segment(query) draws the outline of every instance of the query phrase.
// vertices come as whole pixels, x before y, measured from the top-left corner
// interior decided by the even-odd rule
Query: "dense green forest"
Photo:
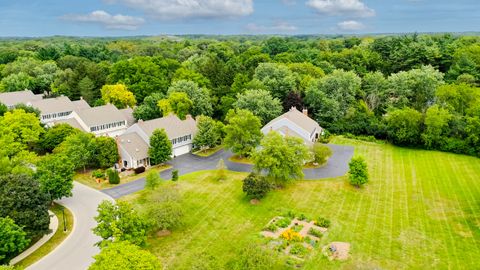
[[[93,106],[105,103],[101,90],[104,85],[124,84],[129,91],[121,90],[119,95],[134,93],[123,106],[135,104],[134,117],[146,120],[162,116],[163,107],[156,106],[160,100],[169,100],[168,105],[178,109],[177,114],[207,115],[222,121],[231,108],[251,109],[264,123],[293,106],[300,109],[308,108],[310,116],[316,119],[329,133],[371,136],[398,144],[480,156],[480,92],[477,86],[480,82],[480,37],[456,36],[450,34],[424,35],[411,34],[402,36],[350,37],[278,37],[256,36],[205,37],[74,38],[60,37],[40,39],[0,39],[0,92],[28,89],[51,96],[65,95],[74,100],[82,97]]]

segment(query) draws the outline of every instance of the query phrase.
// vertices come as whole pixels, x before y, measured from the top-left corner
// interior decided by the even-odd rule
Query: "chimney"
[[[308,116],[308,109],[305,109],[305,107],[302,111],[304,115]]]
[[[138,122],[140,124],[144,122],[143,119],[139,119]]]
[[[83,100],[83,96],[80,96],[80,100]]]
[[[290,109],[290,111],[292,111],[296,110],[296,107],[294,106],[293,105]]]
[[[191,114],[187,114],[186,116],[186,120],[192,120],[193,119]]]

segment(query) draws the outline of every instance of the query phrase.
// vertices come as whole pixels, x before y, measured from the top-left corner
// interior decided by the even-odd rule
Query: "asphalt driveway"
[[[168,163],[172,165],[172,168],[161,172],[160,174],[163,179],[170,179],[172,170],[177,169],[180,175],[203,170],[211,170],[216,169],[218,163],[221,158],[223,159],[227,168],[232,171],[243,172],[252,172],[252,165],[232,162],[228,160],[232,153],[228,151],[222,150],[209,157],[201,157],[191,154],[185,154],[174,159]],[[352,157],[354,152],[354,147],[349,146],[329,144],[328,146],[333,150],[333,154],[326,165],[320,168],[312,169],[304,169],[305,179],[314,180],[337,177],[345,175],[348,171],[348,163]],[[145,183],[145,177],[137,180],[108,189],[101,191],[114,198],[118,198],[144,189]]]
[[[99,248],[94,245],[102,239],[93,234],[92,230],[97,224],[93,217],[97,215],[97,205],[104,200],[113,200],[112,198],[103,193],[74,181],[73,196],[69,198],[65,198],[57,202],[66,207],[71,211],[74,217],[74,226],[72,231],[66,239],[50,253],[29,267],[28,270],[50,270],[57,269],[80,270],[84,270],[88,268],[90,264],[94,261],[92,257],[99,252]],[[62,228],[58,228],[60,231]]]

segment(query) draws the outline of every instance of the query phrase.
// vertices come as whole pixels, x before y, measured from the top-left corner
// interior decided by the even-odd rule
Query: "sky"
[[[289,35],[312,34],[357,34],[380,33],[431,32],[457,32],[480,31],[480,0],[0,0],[0,36],[7,37],[13,36],[30,37],[59,35],[80,36],[122,36],[155,35],[210,34],[232,35],[237,34],[276,34]]]

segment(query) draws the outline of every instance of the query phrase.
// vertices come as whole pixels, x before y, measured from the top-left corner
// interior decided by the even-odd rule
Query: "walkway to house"
[[[227,168],[232,171],[243,172],[252,172],[252,165],[228,161],[232,154],[231,152],[222,150],[208,157],[201,157],[191,154],[186,154],[178,157],[169,162],[173,167],[160,173],[162,179],[170,179],[172,170],[178,170],[180,175],[182,175],[197,171],[206,170],[211,170],[216,169],[218,162],[222,157]],[[354,147],[349,146],[329,144],[329,147],[333,150],[333,154],[326,165],[319,168],[309,169],[304,169],[305,179],[312,180],[317,180],[325,178],[331,178],[345,175],[348,171],[348,164],[354,153]],[[143,189],[145,184],[145,177],[137,180],[108,189],[101,191],[114,198],[118,198],[138,191]]]

